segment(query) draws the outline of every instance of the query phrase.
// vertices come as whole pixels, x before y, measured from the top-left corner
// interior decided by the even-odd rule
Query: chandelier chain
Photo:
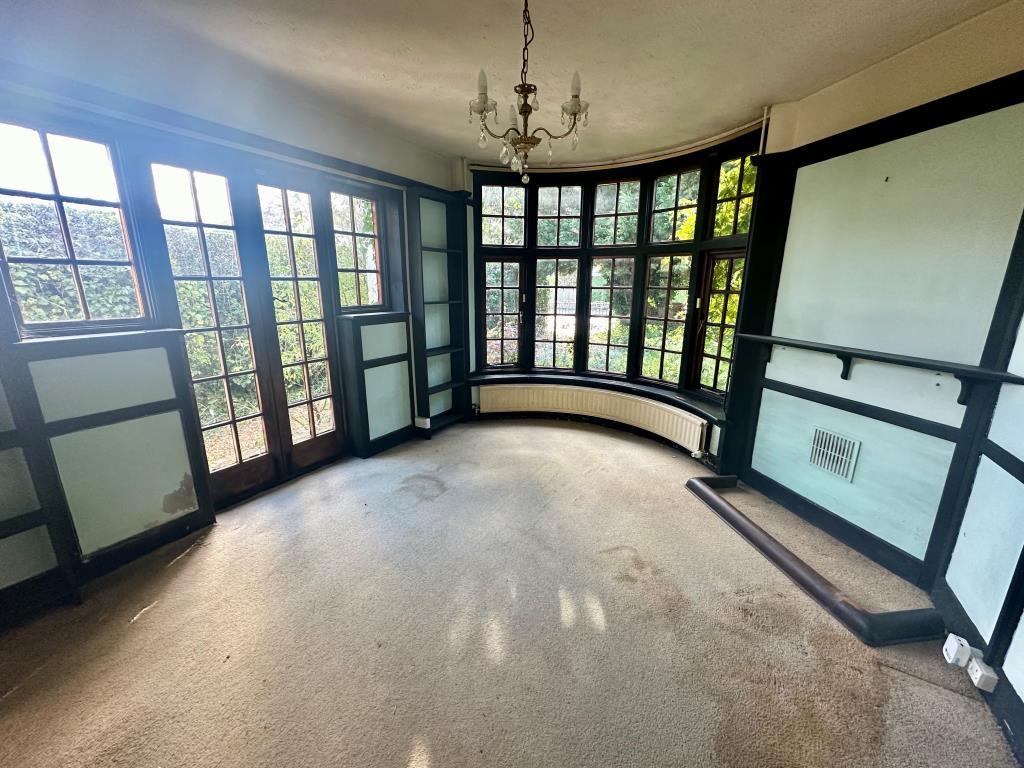
[[[523,19],[523,29],[524,45],[522,53],[523,62],[521,72],[521,83],[525,85],[527,81],[528,64],[529,54],[528,47],[534,38],[534,30],[531,19],[528,6],[528,0],[524,2]]]

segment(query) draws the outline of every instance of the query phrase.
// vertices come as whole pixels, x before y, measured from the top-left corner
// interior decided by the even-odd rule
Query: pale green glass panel
[[[50,441],[78,539],[85,555],[165,524],[198,508],[192,480],[193,474],[186,448],[180,412],[175,411],[55,437]]]
[[[360,328],[363,352],[363,359],[367,361],[399,354],[404,354],[408,349],[407,327],[405,323],[399,322],[395,323],[384,323],[365,325]]]
[[[367,369],[364,373],[369,438],[374,440],[411,424],[412,420],[409,385],[409,371],[407,362],[404,361]]]

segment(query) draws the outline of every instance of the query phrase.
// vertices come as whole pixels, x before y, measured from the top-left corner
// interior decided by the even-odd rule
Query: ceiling
[[[477,148],[477,133],[467,122],[467,101],[475,96],[477,71],[485,67],[503,118],[520,71],[522,6],[515,0],[219,0],[0,0],[7,54],[35,64],[116,91],[143,72],[153,87],[217,88],[217,98],[245,100],[255,80],[290,89],[446,156],[494,162],[498,147]],[[995,6],[1002,0],[759,0],[617,0],[613,2],[534,0],[531,11],[537,35],[530,52],[530,79],[539,85],[542,107],[537,124],[558,127],[558,105],[567,98],[572,71],[581,72],[584,97],[592,103],[591,122],[576,153],[564,142],[555,148],[555,163],[607,160],[667,150],[717,134],[760,117],[762,105],[796,100]]]

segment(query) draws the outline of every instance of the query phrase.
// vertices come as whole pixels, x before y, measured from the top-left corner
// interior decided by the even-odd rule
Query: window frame
[[[547,377],[574,376],[622,382],[656,388],[710,404],[721,405],[728,395],[706,391],[693,376],[693,360],[700,357],[696,348],[697,332],[705,308],[700,301],[704,265],[713,252],[746,249],[750,233],[717,238],[711,236],[718,184],[719,167],[723,161],[757,154],[758,133],[752,132],[709,148],[665,160],[627,166],[587,170],[534,170],[526,187],[525,246],[483,245],[481,238],[481,188],[490,185],[508,186],[520,183],[512,173],[490,168],[473,170],[474,291],[476,352],[473,369],[479,374],[535,374]],[[644,309],[646,278],[650,258],[689,253],[692,257],[683,355],[679,384],[651,380],[640,376],[643,351]],[[589,318],[593,260],[630,256],[634,266],[626,373],[588,370]],[[573,370],[535,366],[536,262],[554,258],[579,258],[577,289],[577,330]],[[520,356],[517,365],[489,366],[486,362],[484,284],[484,261],[496,258],[516,259],[521,264],[521,298]],[[700,176],[694,240],[651,242],[654,186],[659,177],[699,170]],[[597,184],[640,180],[636,244],[593,245],[594,206]],[[580,247],[540,246],[537,241],[539,187],[582,186]]]
[[[131,166],[128,157],[131,153],[113,130],[88,120],[74,117],[61,118],[14,110],[0,115],[0,121],[32,130],[44,136],[44,150],[54,189],[53,193],[37,193],[2,188],[0,195],[52,201],[57,206],[62,238],[67,244],[69,237],[63,203],[117,207],[120,211],[126,247],[142,314],[136,318],[66,320],[28,323],[24,321],[6,259],[0,257],[0,294],[5,292],[16,341],[84,335],[99,335],[150,330],[159,327],[159,303],[152,286],[152,279],[143,244],[144,240],[138,219],[139,201]],[[58,189],[49,149],[44,134],[53,134],[100,144],[107,148],[119,199],[116,203],[61,194]]]

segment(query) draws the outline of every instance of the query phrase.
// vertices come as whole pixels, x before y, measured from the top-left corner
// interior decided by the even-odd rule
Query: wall
[[[10,32],[0,59],[0,87],[16,92],[71,100],[85,109],[112,109],[130,119],[133,114],[148,113],[153,105],[439,187],[448,189],[454,181],[452,160],[330,105],[323,97],[267,73],[245,68],[241,62],[211,54],[208,48],[197,43],[191,53],[176,49],[161,63],[152,49],[134,58],[130,69],[118,64],[112,48],[90,44],[77,25],[65,24],[60,28],[73,33],[62,35],[59,43],[39,42],[39,30],[57,31],[48,20],[22,19],[24,35]],[[181,121],[169,114],[165,119],[171,126]],[[462,183],[461,173],[454,180],[457,189]],[[143,103],[125,104],[125,97]],[[238,82],[246,82],[246,89],[239,91]]]
[[[1018,105],[805,167],[798,172],[773,329],[775,335],[970,364],[978,364],[1024,203],[1024,105]]]
[[[974,365],[979,363],[1024,205],[1024,105],[1017,105],[798,169],[772,329],[775,336]],[[753,469],[921,561],[924,557],[953,452],[954,442],[796,397],[764,391],[752,460]],[[965,408],[957,403],[961,385],[949,374],[855,360],[848,380],[840,378],[841,362],[833,355],[776,346],[765,370],[765,378],[932,422],[931,433],[946,434],[963,422]],[[829,476],[808,462],[813,426],[833,429],[863,443],[853,483]],[[1019,403],[1020,392],[1005,395]]]
[[[1011,0],[800,100],[772,106],[768,151],[777,152],[808,143],[965,89],[1024,69],[1024,3]]]

